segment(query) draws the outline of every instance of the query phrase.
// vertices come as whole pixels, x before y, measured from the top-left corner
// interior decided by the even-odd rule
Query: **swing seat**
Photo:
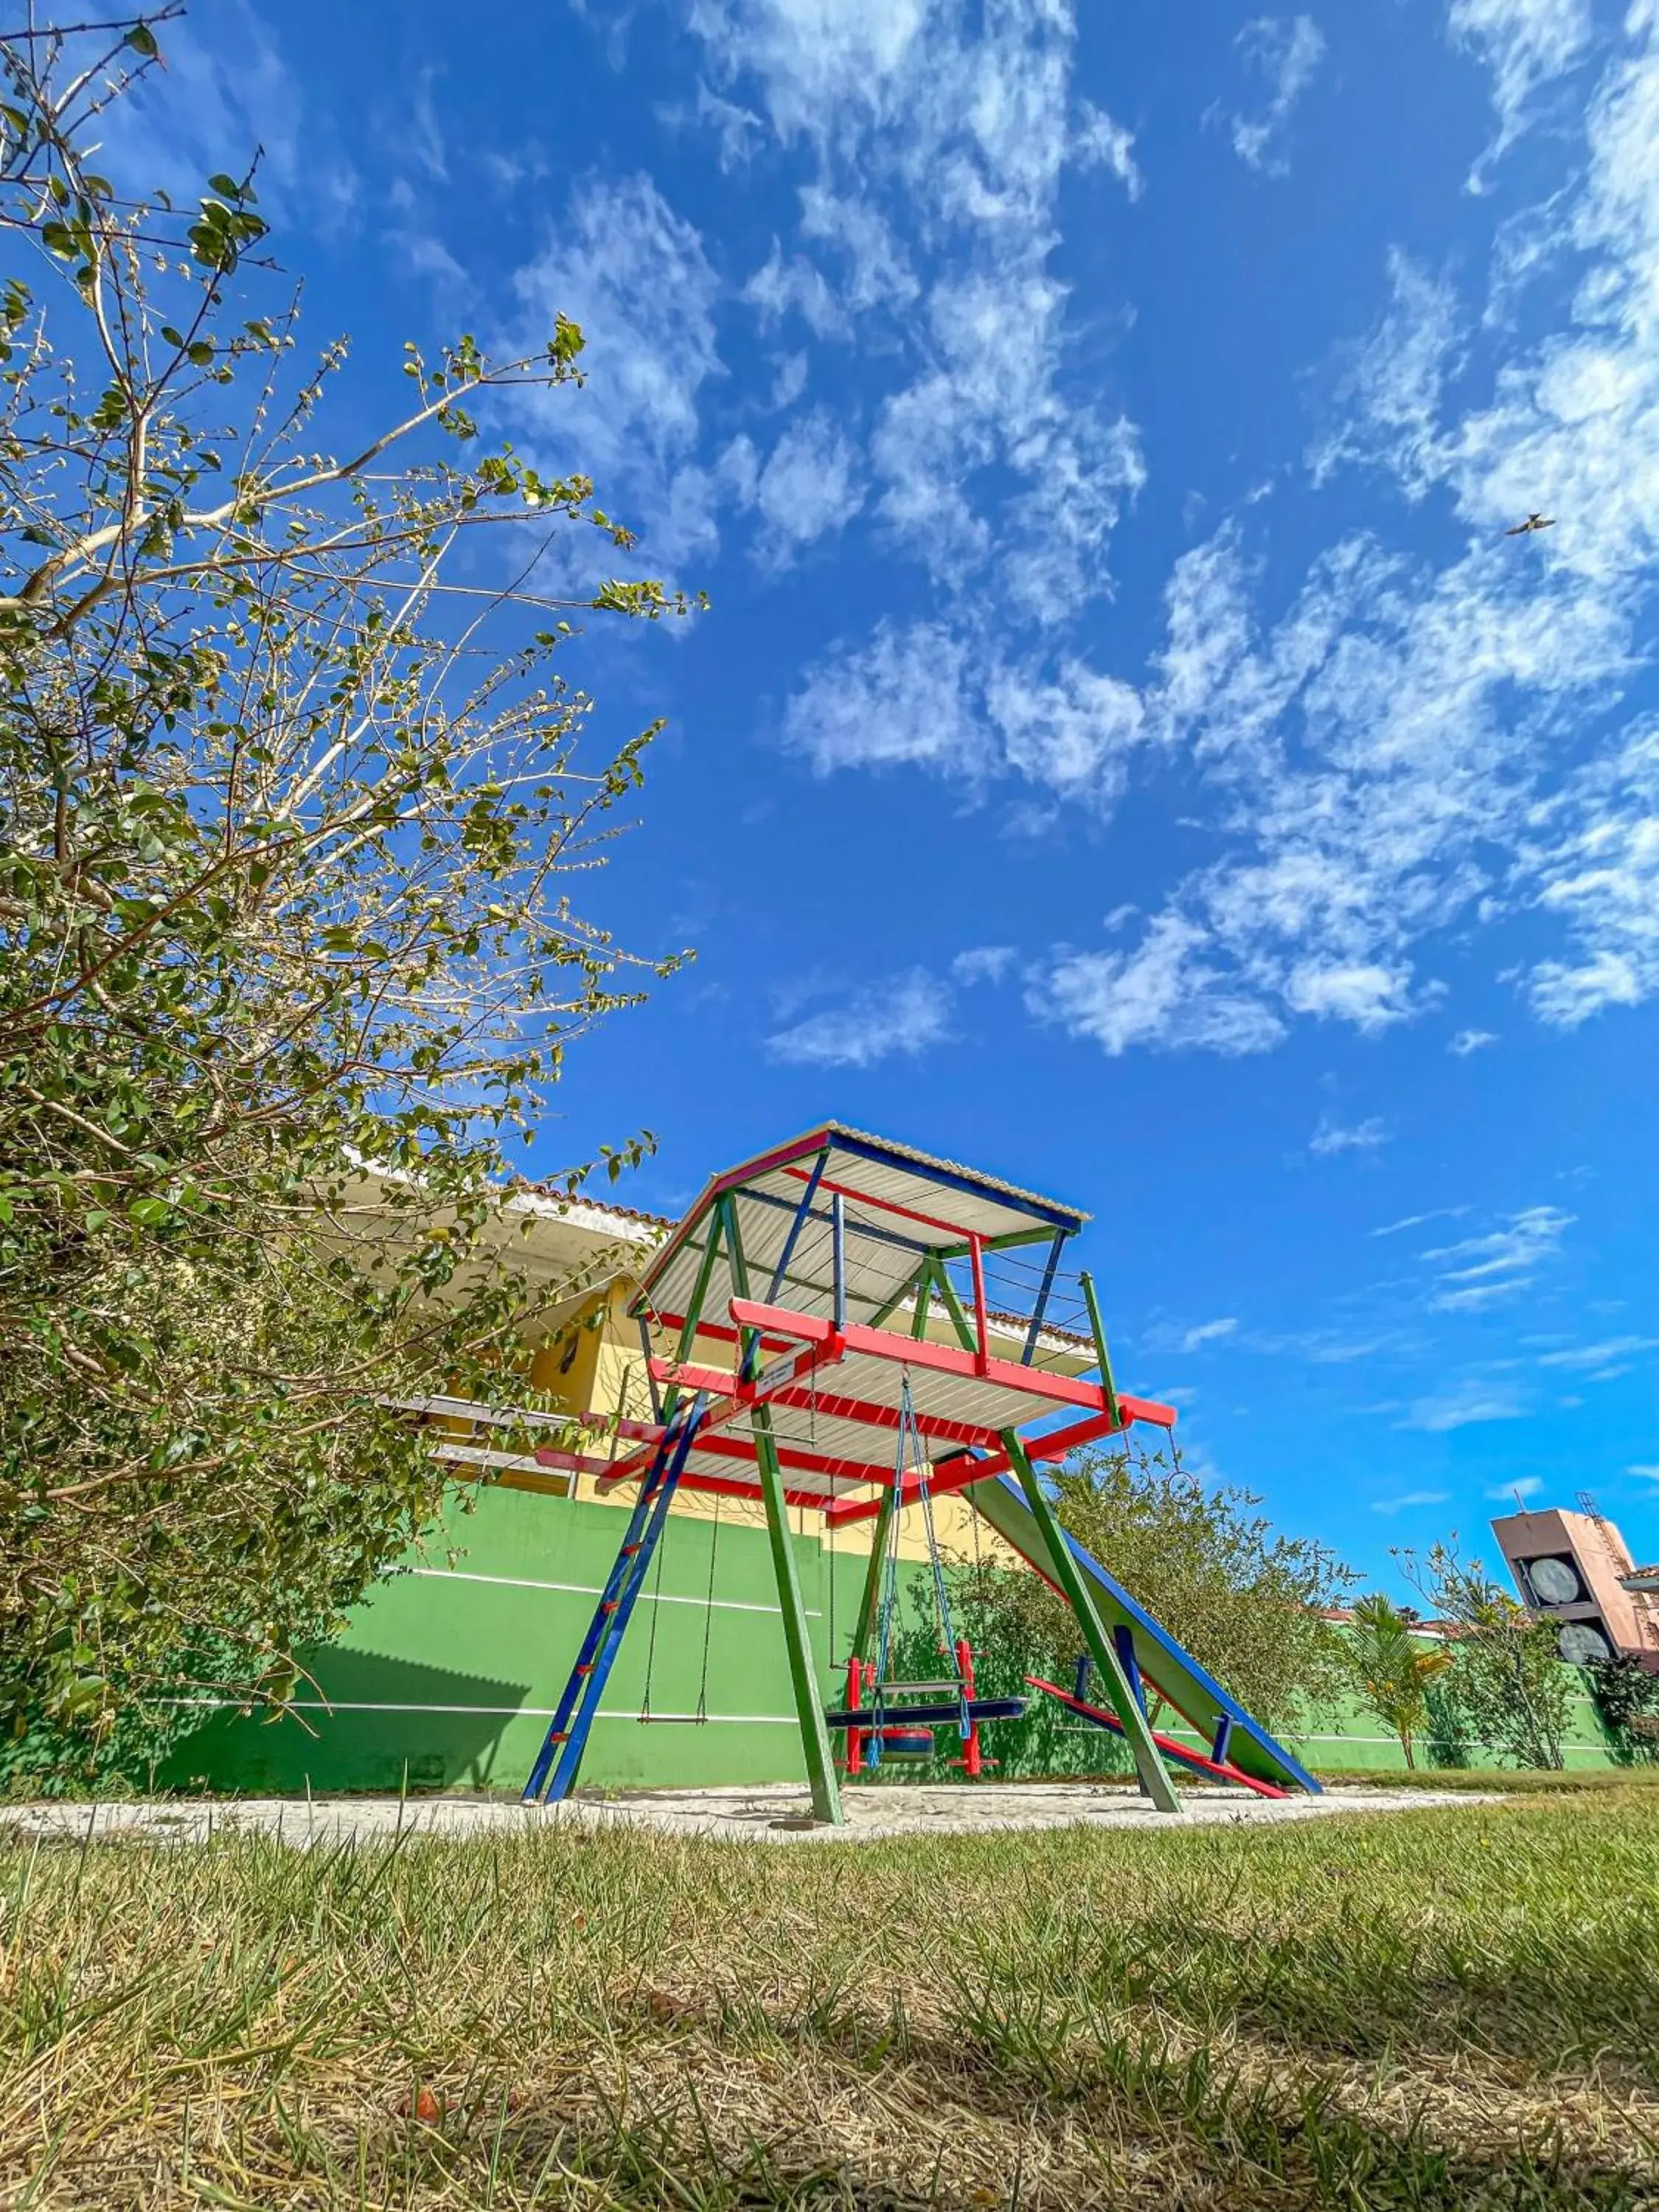
[[[935,1756],[934,1734],[929,1728],[914,1729],[884,1728],[879,1734],[880,1761],[904,1761],[929,1762]]]
[[[872,1731],[902,1723],[905,1727],[960,1723],[963,1709],[960,1700],[899,1708],[884,1705],[879,1711],[870,1708],[854,1710],[839,1709],[825,1713],[825,1725],[832,1729]],[[969,1723],[1018,1719],[1024,1715],[1028,1701],[1022,1697],[967,1700],[966,1711]]]

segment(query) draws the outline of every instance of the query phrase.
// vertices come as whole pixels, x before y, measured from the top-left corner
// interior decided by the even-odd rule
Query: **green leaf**
[[[132,26],[126,34],[125,44],[149,61],[159,58],[160,48],[154,33],[146,23],[141,21]]]

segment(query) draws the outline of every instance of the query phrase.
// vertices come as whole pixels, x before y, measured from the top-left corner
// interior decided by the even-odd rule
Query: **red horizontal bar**
[[[696,1327],[696,1334],[708,1337],[717,1342],[734,1343],[739,1340],[740,1330],[719,1322],[699,1318]],[[771,1352],[782,1352],[800,1340],[799,1337],[775,1335],[762,1337],[763,1348]],[[684,1316],[678,1314],[660,1313],[653,1316],[664,1329],[680,1329],[684,1326]]]
[[[798,1382],[785,1384],[768,1392],[763,1401],[745,1397],[741,1410],[754,1402],[802,1410],[815,1408],[822,1418],[847,1419],[871,1426],[896,1430],[901,1421],[899,1408],[825,1394]],[[1000,1431],[988,1426],[925,1415],[918,1414],[915,1424],[919,1433],[928,1439],[960,1446],[979,1446],[989,1449],[1000,1447]],[[652,1369],[658,1381],[674,1382],[693,1391],[732,1390],[734,1379],[722,1371],[676,1364],[673,1361],[653,1359]]]
[[[893,1469],[884,1466],[826,1455],[798,1448],[781,1439],[774,1439],[781,1465],[795,1472],[816,1474],[843,1480],[872,1482],[890,1482]],[[756,1449],[752,1439],[720,1435],[706,1440],[700,1435],[692,1446],[693,1455],[705,1451],[714,1456],[753,1462]]]
[[[705,1392],[720,1401],[707,1408],[698,1431],[700,1438],[726,1423],[745,1409],[754,1398],[754,1385],[738,1385],[735,1377],[720,1371],[682,1367],[671,1372],[672,1364],[653,1358],[649,1365],[654,1377]],[[619,1481],[647,1468],[656,1447],[653,1440],[612,1467],[607,1480]],[[809,1347],[795,1357],[791,1371],[797,1377],[811,1374],[817,1367],[833,1364],[842,1355]]]
[[[1199,1772],[1240,1786],[1266,1799],[1287,1799],[1291,1794],[1287,1789],[1247,1774],[1229,1762],[1218,1762],[1155,1729],[1149,1731],[1160,1753]],[[1045,1693],[1097,1725],[1121,1735],[1125,1733],[1122,1723],[1116,1715],[1085,1701],[1042,1678],[1025,1676],[1027,1685]]]
[[[1122,1425],[1103,1413],[1024,1443],[1027,1456],[1035,1462],[1055,1460],[1103,1437],[1119,1432]],[[1006,1472],[1011,1462],[999,1439],[999,1448],[985,1457],[930,1470],[926,1480],[929,1494],[933,1498],[958,1492]],[[828,1517],[837,1525],[872,1517],[880,1510],[881,1498],[840,1501],[828,1509]],[[920,1494],[920,1478],[906,1476],[898,1500],[901,1509],[914,1502]]]
[[[821,1345],[838,1357],[849,1354],[875,1357],[909,1367],[966,1379],[981,1379],[1005,1389],[1097,1413],[1106,1409],[1103,1386],[994,1358],[981,1358],[964,1348],[932,1343],[851,1322],[837,1333],[832,1321],[735,1297],[729,1303],[732,1318],[741,1326],[772,1330],[806,1343]],[[1172,1428],[1176,1418],[1175,1408],[1121,1395],[1119,1401],[1129,1420],[1141,1419]]]

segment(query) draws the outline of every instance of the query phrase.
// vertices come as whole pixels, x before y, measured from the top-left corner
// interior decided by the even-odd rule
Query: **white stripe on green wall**
[[[605,1595],[601,1587],[478,1573],[466,1571],[413,1567],[408,1572],[421,1577],[598,1597]],[[714,1610],[731,1610],[777,1615],[780,1609],[775,1604],[728,1600],[641,1590],[636,1601],[641,1603],[679,1604]],[[807,1607],[807,1618],[823,1618],[820,1611]]]

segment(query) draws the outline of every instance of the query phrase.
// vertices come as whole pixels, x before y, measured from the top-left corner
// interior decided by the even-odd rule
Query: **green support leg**
[[[1002,1441],[1011,1466],[1018,1474],[1031,1512],[1044,1536],[1060,1583],[1131,1747],[1143,1788],[1160,1811],[1178,1814],[1182,1803],[1159,1754],[1146,1717],[1129,1685],[1115,1650],[1069,1549],[1052,1505],[1016,1431],[1003,1431]]]
[[[750,1419],[787,1655],[815,1818],[830,1825],[842,1825],[843,1817],[793,1549],[783,1477],[766,1407],[758,1405],[750,1409]],[[719,1201],[733,1287],[739,1297],[749,1297],[748,1276],[734,1209],[728,1196]],[[744,1331],[743,1352],[745,1364],[754,1332]]]
[[[868,1660],[878,1611],[886,1555],[890,1540],[891,1523],[895,1508],[895,1491],[890,1487],[884,1490],[875,1522],[872,1547],[855,1629],[853,1655],[862,1660]]]

